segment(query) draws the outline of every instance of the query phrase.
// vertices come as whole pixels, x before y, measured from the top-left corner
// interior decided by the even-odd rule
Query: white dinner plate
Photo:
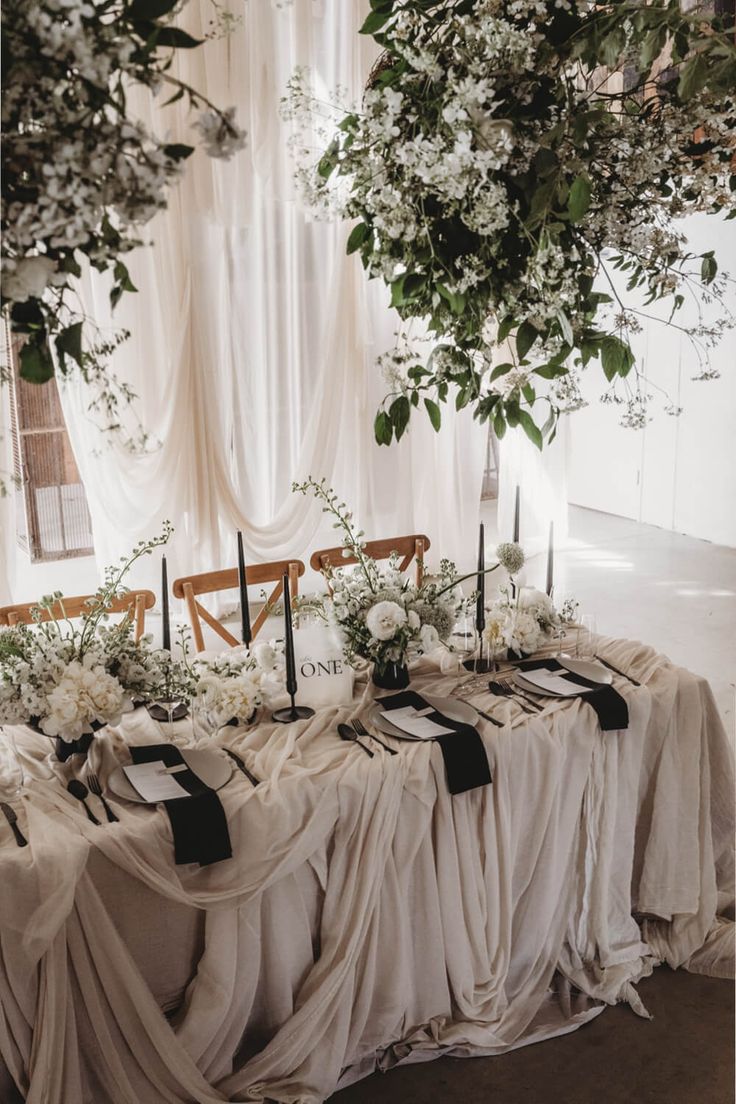
[[[475,726],[478,721],[478,713],[470,704],[454,698],[426,694],[422,693],[421,697],[430,705],[451,720]],[[382,732],[400,739],[422,742],[420,738],[414,737],[403,731],[382,716],[382,706],[378,703],[374,703],[368,715],[368,721]]]
[[[227,757],[210,749],[180,749],[183,759],[201,781],[214,790],[222,788],[229,780],[233,771],[233,765]],[[109,789],[119,797],[133,802],[145,804],[149,803],[133,788],[121,766],[111,773],[108,780]]]
[[[557,657],[560,664],[572,673],[601,684],[611,684],[613,680],[613,674],[602,665],[593,661],[561,655]]]
[[[525,673],[517,671],[514,674],[514,681],[524,690],[535,695],[560,699],[570,698],[581,695],[589,691],[590,688],[579,686],[571,693],[556,693],[547,688],[544,688],[536,684],[533,679],[534,671],[529,671]]]

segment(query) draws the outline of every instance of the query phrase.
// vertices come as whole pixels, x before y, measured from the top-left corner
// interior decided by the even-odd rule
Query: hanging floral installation
[[[436,430],[441,426],[441,404],[452,396],[458,409],[468,406],[502,438],[508,426],[520,426],[538,447],[554,436],[560,412],[580,405],[579,371],[598,364],[631,426],[640,422],[643,394],[631,340],[651,304],[666,302],[671,326],[688,297],[702,305],[717,302],[718,317],[685,330],[708,377],[708,352],[734,320],[722,303],[728,280],[713,253],[692,254],[677,219],[695,212],[720,212],[733,218],[736,55],[733,16],[717,16],[672,0],[591,4],[584,0],[374,0],[362,30],[383,49],[359,107],[349,108],[338,93],[328,102],[315,99],[307,71],[296,72],[284,102],[286,117],[321,116],[325,145],[317,156],[296,136],[297,175],[309,204],[323,215],[354,220],[346,250],[359,253],[368,273],[385,281],[401,319],[422,319],[436,340],[427,360],[402,343],[385,358],[391,389],[375,419],[375,438],[384,445],[403,436],[414,408],[423,405]]]
[[[165,104],[185,98],[198,113],[193,125],[208,155],[227,159],[245,145],[245,134],[235,123],[235,108],[221,110],[171,71],[178,51],[196,48],[201,42],[172,22],[182,5],[174,0],[7,0],[2,9],[3,58],[2,249],[4,275],[2,299],[13,332],[24,335],[19,372],[25,380],[43,383],[58,369],[63,375],[77,367],[87,381],[98,385],[96,402],[113,423],[118,399],[130,397],[123,384],[115,385],[107,370],[107,357],[126,335],[124,331],[102,337],[85,318],[74,287],[85,259],[98,271],[112,273],[111,304],[135,289],[124,261],[125,255],[141,243],[141,227],[167,205],[167,190],[180,176],[194,146],[159,138],[134,117],[128,99],[133,87],[142,85]]]

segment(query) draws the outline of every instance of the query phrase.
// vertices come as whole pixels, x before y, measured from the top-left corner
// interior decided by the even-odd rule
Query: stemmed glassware
[[[579,619],[579,626],[577,630],[577,642],[576,653],[579,658],[593,658],[595,651],[594,639],[596,632],[596,620],[594,615],[590,614],[582,614]]]
[[[476,630],[474,614],[464,613],[459,616],[452,629],[449,639],[449,643],[461,662],[473,656],[478,646],[478,635]]]
[[[14,737],[7,728],[0,727],[0,797],[10,802],[17,801],[22,797],[25,781],[21,758]]]

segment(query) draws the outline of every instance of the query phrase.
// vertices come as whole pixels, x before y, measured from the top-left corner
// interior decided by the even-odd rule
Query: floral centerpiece
[[[402,320],[423,319],[437,343],[427,360],[400,342],[393,359],[391,388],[375,420],[375,438],[383,445],[403,435],[414,408],[425,409],[435,429],[440,429],[441,403],[451,398],[502,433],[519,425],[537,446],[553,436],[559,413],[583,405],[577,374],[599,364],[606,394],[623,406],[623,424],[640,427],[648,386],[630,343],[652,303],[662,302],[661,318],[672,326],[686,301],[700,306],[699,324],[678,326],[701,364],[697,378],[712,378],[707,351],[734,322],[713,250],[698,254],[688,246],[680,219],[694,212],[733,214],[736,65],[733,6],[633,0],[512,0],[373,0],[362,30],[384,50],[359,105],[337,92],[330,100],[303,68],[292,79],[284,114],[296,122],[294,137],[298,180],[315,211],[352,220],[346,251],[358,253],[369,275],[383,279]],[[304,139],[304,117],[324,141],[317,155]],[[705,305],[718,301],[716,318],[706,317]]]
[[[208,728],[217,729],[228,724],[246,724],[252,721],[260,705],[283,690],[284,676],[283,646],[274,642],[252,644],[250,648],[238,647],[213,656],[195,658],[191,666],[194,697]]]
[[[515,596],[506,587],[502,587],[486,615],[486,625],[483,636],[492,658],[508,654],[516,656],[530,656],[563,629],[574,622],[577,604],[569,598],[558,612],[551,598],[542,591],[529,587],[519,587]]]
[[[65,616],[63,595],[58,592],[43,599],[34,613],[35,624],[0,629],[0,724],[27,724],[50,737],[58,737],[61,759],[76,751],[87,751],[95,730],[107,724],[118,724],[125,713],[133,709],[134,703],[156,699],[180,674],[179,665],[168,652],[153,648],[150,634],[135,640],[131,615],[127,614],[116,624],[107,624],[110,603],[127,593],[122,581],[136,560],[167,541],[172,529],[167,522],[161,536],[138,544],[130,556],[122,559],[121,566],[107,569],[104,583],[89,601],[88,611],[76,624]],[[51,616],[46,620],[41,620],[46,610]]]
[[[309,478],[305,483],[292,485],[295,491],[313,494],[323,502],[323,511],[334,515],[334,527],[341,529],[345,555],[357,559],[355,566],[325,569],[332,595],[326,602],[328,615],[343,634],[345,660],[352,665],[358,657],[374,663],[373,678],[377,685],[387,688],[399,688],[408,684],[407,660],[433,651],[448,640],[455,622],[471,599],[463,594],[459,583],[476,575],[458,576],[454,564],[447,560],[441,560],[439,576],[428,580],[420,586],[399,571],[399,557],[391,556],[384,568],[364,551],[363,531],[354,529],[351,512],[326,483]],[[517,570],[524,564],[523,551],[515,544],[505,545],[507,564]],[[499,560],[488,572],[501,565]]]

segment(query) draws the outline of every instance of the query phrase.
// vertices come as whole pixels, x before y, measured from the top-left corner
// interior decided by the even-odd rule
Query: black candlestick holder
[[[306,719],[314,715],[314,711],[311,707],[305,706],[297,706],[295,703],[295,695],[290,693],[291,702],[290,706],[284,707],[276,710],[272,712],[272,720],[281,723],[290,723],[299,720]]]
[[[470,672],[478,674],[484,674],[495,671],[495,663],[491,660],[484,658],[483,653],[482,636],[480,636],[481,642],[479,646],[479,653],[476,657],[467,659],[462,664],[463,668]]]

